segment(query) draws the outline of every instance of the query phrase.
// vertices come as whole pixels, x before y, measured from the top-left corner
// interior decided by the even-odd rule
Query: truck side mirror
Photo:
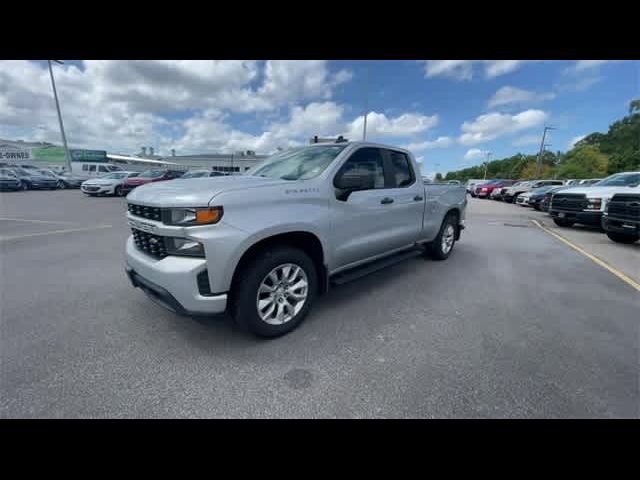
[[[372,173],[367,173],[360,171],[355,171],[351,172],[346,172],[337,178],[334,184],[336,188],[336,199],[343,201],[347,201],[351,193],[355,191],[372,189],[375,187],[374,176]]]

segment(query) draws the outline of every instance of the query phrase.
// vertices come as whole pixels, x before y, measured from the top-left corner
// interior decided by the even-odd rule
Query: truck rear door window
[[[398,188],[406,187],[414,183],[415,177],[411,167],[411,165],[407,155],[401,152],[393,151],[388,151],[390,159],[392,178],[395,183],[393,187]]]

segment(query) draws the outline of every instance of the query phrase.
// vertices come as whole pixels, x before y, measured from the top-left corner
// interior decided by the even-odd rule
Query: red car
[[[494,189],[507,187],[512,185],[516,182],[512,180],[497,180],[490,182],[476,186],[475,191],[476,197],[481,198],[488,198]]]
[[[126,179],[122,188],[123,195],[125,195],[138,186],[148,183],[169,180],[181,177],[184,173],[183,171],[175,170],[152,169],[143,172],[138,176]]]

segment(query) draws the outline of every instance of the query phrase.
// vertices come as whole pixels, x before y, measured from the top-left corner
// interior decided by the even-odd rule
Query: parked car
[[[606,205],[602,218],[602,226],[607,236],[612,240],[618,243],[634,243],[640,239],[640,187],[634,187],[633,192],[614,194]]]
[[[180,178],[185,172],[178,170],[155,169],[151,169],[145,171],[134,177],[126,179],[122,186],[122,191],[123,195],[126,195],[138,186],[148,183],[152,183]]]
[[[502,195],[504,200],[509,203],[514,203],[519,195],[521,194],[543,186],[563,186],[565,181],[559,180],[529,180],[531,181],[519,182],[504,190]]]
[[[71,174],[64,172],[59,173],[49,169],[38,169],[38,172],[48,177],[57,179],[57,189],[65,189],[80,188],[81,183],[87,179],[87,177],[80,176]]]
[[[515,203],[520,206],[524,207],[528,207],[530,206],[528,202],[529,200],[530,192],[525,192],[515,197]]]
[[[548,212],[550,205],[551,199],[554,193],[562,191],[571,187],[561,186],[563,187],[553,187],[545,193],[539,205],[539,210],[544,212]]]
[[[544,199],[546,194],[551,191],[563,187],[553,186],[543,186],[532,190],[520,196],[526,196],[527,205],[532,207],[537,210],[541,210],[541,204]]]
[[[448,182],[447,180],[447,184],[452,185],[461,185],[461,182],[457,180],[449,180]]]
[[[12,190],[14,191],[22,189],[22,184],[20,180],[15,173],[11,170],[7,168],[0,168],[0,190]]]
[[[602,180],[596,185],[585,187],[572,187],[553,194],[549,210],[550,214],[557,225],[569,227],[576,223],[588,225],[602,226],[602,217],[608,200],[614,195],[618,193],[622,194],[633,193],[633,189],[640,185],[640,172],[622,172],[610,176]]]
[[[52,190],[57,189],[57,180],[53,178],[40,174],[36,169],[26,169],[19,167],[15,167],[10,169],[21,181],[21,187],[23,190],[36,189],[50,189]]]
[[[501,190],[503,188],[509,187],[515,183],[515,181],[509,180],[502,180],[498,179],[481,185],[476,187],[475,196],[479,198],[488,198],[495,189]]]
[[[123,185],[127,179],[137,177],[137,172],[122,171],[118,171],[107,174],[101,177],[89,179],[85,181],[81,184],[81,191],[89,196],[108,195],[123,196],[124,192]]]
[[[189,170],[180,177],[181,179],[198,178],[207,177],[224,176],[225,174],[221,172],[210,170]]]
[[[479,179],[469,179],[466,183],[466,189],[468,193],[473,195],[474,190],[476,185],[487,182],[486,178],[485,180]]]
[[[601,178],[599,179],[584,179],[579,181],[577,185],[578,186],[587,186],[595,184],[601,180],[603,180]]]
[[[327,291],[331,283],[344,283],[409,257],[429,252],[434,259],[443,260],[449,257],[464,227],[467,198],[465,188],[443,184],[424,184],[420,176],[420,168],[409,150],[365,142],[342,142],[334,144],[316,144],[283,151],[255,166],[242,176],[213,178],[206,182],[161,182],[138,187],[129,194],[128,221],[133,233],[126,242],[126,270],[134,287],[140,287],[152,300],[173,311],[185,314],[215,314],[228,310],[239,324],[259,336],[273,337],[285,334],[300,324],[311,308],[316,296]]]

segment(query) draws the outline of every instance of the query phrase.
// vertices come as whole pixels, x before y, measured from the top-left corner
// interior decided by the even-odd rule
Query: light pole
[[[539,177],[541,165],[542,155],[544,150],[545,144],[546,135],[547,131],[555,129],[555,127],[545,126],[541,143],[540,150],[538,154],[538,156],[536,164],[536,169],[535,178],[538,179]]]
[[[61,133],[65,154],[66,165],[69,172],[71,173],[71,158],[68,147],[65,133],[63,123],[59,102],[56,89],[54,77],[52,69],[51,60],[48,60],[48,64],[54,96]],[[58,60],[52,60],[55,62],[62,65],[65,62]]]
[[[366,141],[367,122],[368,112],[369,114],[368,101],[369,83],[370,71],[370,67],[368,64],[367,69],[367,71],[365,87],[365,105],[364,114],[363,137],[363,141]]]
[[[485,163],[484,176],[484,178],[482,179],[486,179],[487,171],[489,160],[489,158],[492,154],[492,152],[488,151],[486,153],[486,157],[487,159]]]

